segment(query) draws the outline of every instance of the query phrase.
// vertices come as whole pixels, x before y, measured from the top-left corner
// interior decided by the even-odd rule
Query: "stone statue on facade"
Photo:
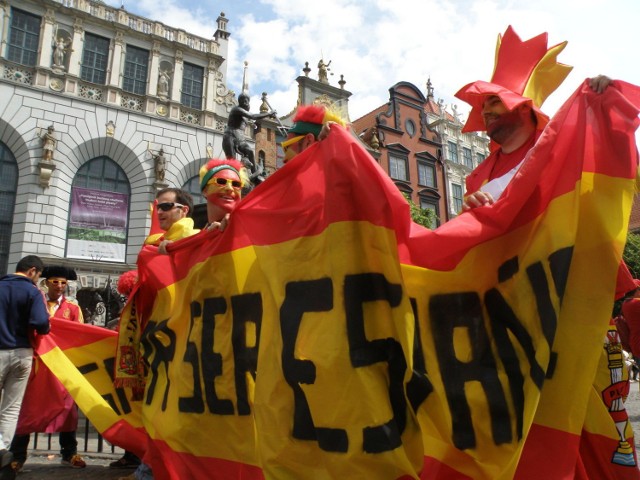
[[[236,158],[236,153],[239,153],[243,158],[242,160],[245,166],[250,170],[251,176],[259,174],[258,168],[255,162],[255,156],[252,148],[245,135],[245,131],[248,124],[264,118],[276,116],[276,111],[272,111],[256,114],[250,113],[250,100],[249,95],[243,93],[238,96],[238,104],[231,109],[227,125],[223,137],[222,145],[226,158]]]
[[[159,73],[157,91],[157,95],[161,97],[168,97],[169,93],[170,71],[164,70],[160,70]]]
[[[329,83],[328,78],[329,67],[331,63],[331,59],[327,64],[325,64],[323,59],[321,58],[318,64],[318,79],[320,83],[324,83],[327,84]]]
[[[64,38],[60,37],[54,41],[53,63],[53,67],[57,69],[64,70],[65,68],[65,55],[70,42],[66,42]]]
[[[165,179],[166,162],[166,158],[165,158],[163,149],[161,148],[156,155],[153,155],[154,161],[154,167],[156,182],[163,183]]]
[[[56,147],[57,141],[55,134],[55,130],[53,124],[47,128],[47,131],[40,136],[43,142],[43,155],[42,157],[44,161],[49,162],[53,162],[53,154]]]

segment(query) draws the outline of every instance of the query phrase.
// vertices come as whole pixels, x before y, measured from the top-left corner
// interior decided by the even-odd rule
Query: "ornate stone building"
[[[123,8],[115,9],[95,0],[0,0],[0,227],[0,273],[11,271],[22,256],[36,253],[48,263],[61,263],[77,269],[81,287],[99,287],[106,281],[135,266],[135,260],[150,226],[150,205],[159,189],[167,186],[183,187],[199,196],[198,169],[209,156],[222,156],[222,135],[231,108],[237,101],[225,83],[228,42],[227,19],[222,12],[213,26],[210,40],[130,13]]]
[[[448,217],[452,218],[458,215],[461,209],[465,190],[465,178],[471,171],[489,155],[489,139],[486,135],[477,132],[463,133],[461,131],[464,125],[456,106],[452,105],[452,113],[448,112],[442,100],[434,101],[434,91],[430,79],[427,82],[427,101],[425,105],[425,111],[431,128],[439,134],[442,142],[443,152],[442,158],[446,171],[448,197],[447,201]]]
[[[374,156],[399,189],[410,197],[414,203],[435,213],[438,226],[449,219],[449,210],[447,206],[447,194],[448,182],[442,156],[442,145],[440,135],[431,127],[426,112],[427,99],[417,87],[408,82],[399,82],[389,89],[389,102],[377,108],[352,123],[356,134],[378,155]]]
[[[331,84],[329,80],[330,62],[326,63],[321,58],[318,65],[318,79],[309,76],[312,70],[309,66],[309,62],[305,62],[305,66],[302,70],[303,74],[297,77],[298,89],[298,97],[296,103],[292,110],[276,120],[267,119],[262,121],[260,131],[256,135],[256,158],[264,160],[265,168],[268,174],[272,173],[283,165],[284,154],[280,144],[286,137],[286,133],[283,128],[291,126],[298,105],[322,104],[338,112],[349,123],[348,100],[352,93],[344,89],[346,82],[341,74],[337,87]],[[266,112],[272,109],[264,92],[260,112]]]

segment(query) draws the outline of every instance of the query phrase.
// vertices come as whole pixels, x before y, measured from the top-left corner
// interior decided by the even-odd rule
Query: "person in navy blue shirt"
[[[0,277],[0,388],[2,399],[0,403],[0,470],[4,475],[4,471],[11,468],[12,455],[8,448],[14,435],[22,402],[32,366],[33,350],[29,336],[33,330],[41,335],[48,334],[50,329],[49,316],[43,294],[35,285],[44,269],[43,261],[33,254],[20,259],[16,267],[16,273]]]

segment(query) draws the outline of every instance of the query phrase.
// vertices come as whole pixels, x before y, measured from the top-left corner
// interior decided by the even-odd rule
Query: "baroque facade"
[[[10,272],[21,257],[35,253],[47,263],[60,263],[77,269],[80,287],[98,287],[135,266],[136,257],[151,226],[150,205],[159,189],[169,186],[185,188],[199,197],[198,170],[208,157],[222,156],[222,136],[230,110],[238,101],[226,85],[228,40],[227,19],[221,12],[209,40],[127,12],[124,8],[114,9],[96,0],[0,0],[0,199],[0,273]]]
[[[294,117],[299,105],[320,104],[335,112],[348,123],[349,121],[348,101],[352,93],[345,89],[346,82],[342,74],[338,83],[338,87],[331,85],[328,75],[330,60],[327,65],[321,57],[318,63],[318,74],[317,79],[310,76],[312,70],[307,62],[302,70],[303,74],[297,77],[298,89],[296,104],[289,112],[275,120],[269,118],[262,120],[259,131],[256,135],[256,158],[262,161],[268,175],[272,173],[284,165],[284,152],[280,144],[286,137],[286,129],[292,126]],[[263,113],[271,110],[266,93],[263,93],[259,112]]]
[[[353,122],[353,127],[359,138],[375,152],[374,157],[400,190],[421,208],[432,210],[439,226],[450,218],[447,206],[447,188],[448,182],[442,156],[442,143],[439,133],[430,126],[426,112],[427,98],[416,86],[408,82],[399,82],[390,88],[389,102],[377,108]]]
[[[448,198],[447,205],[449,219],[457,216],[461,211],[465,189],[465,177],[489,155],[489,138],[483,133],[475,132],[461,133],[464,125],[456,106],[452,105],[453,113],[448,112],[442,99],[435,101],[434,92],[430,79],[427,82],[427,101],[425,105],[425,111],[431,128],[438,132],[442,141],[443,153],[443,162],[446,170]]]

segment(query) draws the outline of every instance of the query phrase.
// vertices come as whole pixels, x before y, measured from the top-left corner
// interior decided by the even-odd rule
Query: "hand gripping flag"
[[[634,191],[637,163],[635,142],[640,88],[616,81],[603,95],[595,95],[585,83],[557,113],[497,204],[463,214],[432,232],[410,222],[408,205],[392,182],[353,137],[339,127],[279,170],[241,202],[224,232],[206,232],[172,243],[169,256],[160,260],[155,247],[145,247],[139,257],[140,282],[149,286],[140,302],[147,306],[140,342],[147,369],[144,398],[137,404],[147,436],[146,455],[157,479],[230,479],[234,478],[307,479],[363,478],[490,479],[589,478],[580,457],[581,431],[601,428],[584,422],[609,320]],[[100,416],[101,432],[124,417],[91,408],[91,400],[76,400],[84,410]],[[41,357],[68,387],[70,374],[57,368],[56,346],[41,352]],[[609,425],[601,435],[615,451],[622,439]]]

